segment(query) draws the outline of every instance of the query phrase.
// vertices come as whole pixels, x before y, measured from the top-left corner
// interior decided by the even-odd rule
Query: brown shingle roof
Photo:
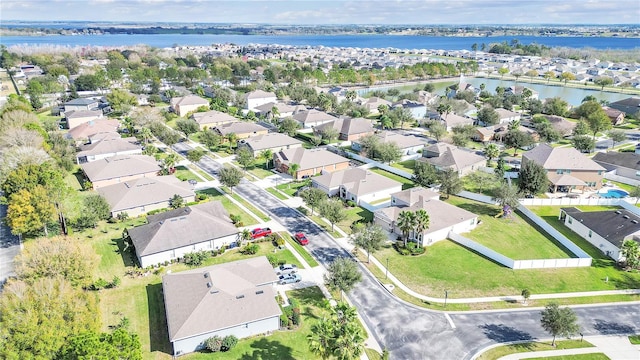
[[[281,150],[275,155],[280,158],[283,163],[289,165],[294,163],[299,165],[299,170],[304,170],[346,162],[350,160],[321,148],[315,149],[306,149],[301,147],[299,148]]]
[[[112,119],[98,119],[81,124],[69,130],[67,134],[70,137],[75,140],[88,138],[93,135],[100,133],[109,132],[116,132],[119,126],[118,120]]]
[[[80,165],[91,182],[93,182],[141,174],[157,172],[161,169],[156,159],[150,156],[146,155],[121,155],[110,157],[87,163]]]
[[[564,169],[571,170],[589,170],[596,171],[605,170],[604,168],[582,154],[577,150],[575,148],[553,147],[545,143],[543,143],[533,149],[523,153],[523,158],[533,161],[541,165],[548,170]]]
[[[103,187],[97,190],[107,201],[111,207],[111,212],[116,212],[143,206],[165,202],[172,198],[176,194],[184,198],[194,196],[195,194],[187,182],[182,182],[174,176],[161,176],[150,178],[143,178]]]
[[[92,138],[92,142],[89,144],[79,146],[79,151],[76,156],[79,157],[115,153],[136,150],[141,150],[141,146],[136,145],[137,139],[133,137],[126,138],[122,138],[116,133],[103,133],[104,137],[102,137],[97,141]]]

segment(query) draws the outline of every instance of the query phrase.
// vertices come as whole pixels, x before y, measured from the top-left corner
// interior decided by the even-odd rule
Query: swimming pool
[[[608,192],[598,193],[598,195],[602,198],[623,198],[628,196],[629,195],[626,191],[617,189],[610,189],[606,191]]]

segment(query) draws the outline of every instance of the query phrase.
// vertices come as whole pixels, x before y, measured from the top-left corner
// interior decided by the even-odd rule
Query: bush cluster
[[[282,308],[283,312],[281,316],[281,327],[285,327],[289,329],[293,329],[300,325],[301,321],[300,308],[299,302],[295,299],[290,299],[290,305]]]
[[[237,337],[233,335],[229,335],[223,338],[216,336],[210,338],[206,340],[204,344],[207,349],[212,352],[221,352],[219,351],[225,352],[230,350],[237,345],[238,341]]]
[[[421,246],[418,246],[417,243],[413,242],[408,242],[406,247],[403,246],[403,244],[399,243],[394,244],[394,248],[402,255],[418,255],[422,254],[426,251],[425,247]]]

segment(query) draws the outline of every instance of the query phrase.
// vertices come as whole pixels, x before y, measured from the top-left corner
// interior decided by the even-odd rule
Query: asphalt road
[[[404,302],[389,294],[379,282],[363,269],[363,279],[350,294],[350,298],[378,342],[389,350],[393,359],[469,359],[477,352],[488,345],[510,341],[550,337],[540,326],[540,310],[450,313],[453,327],[446,318],[444,313],[420,308]],[[234,191],[265,211],[270,217],[283,225],[291,232],[305,231],[310,242],[306,247],[318,261],[326,267],[336,257],[351,256],[317,225],[270,194],[244,179]],[[623,304],[604,306],[591,306],[576,309],[584,335],[618,334],[640,332],[640,304]],[[197,165],[211,174],[216,174],[221,165],[205,156]],[[182,153],[190,148],[185,144],[176,144],[173,148]]]
[[[9,227],[4,224],[4,220],[7,208],[6,205],[0,204],[0,287],[10,277],[15,275],[13,263],[14,257],[19,253],[20,249],[19,239],[11,233]]]

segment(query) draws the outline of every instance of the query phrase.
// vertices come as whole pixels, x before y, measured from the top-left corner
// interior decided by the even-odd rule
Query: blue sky
[[[65,20],[120,21],[243,23],[297,24],[512,24],[640,24],[640,0],[447,0],[313,0],[153,0],[1,0],[0,5],[0,20],[23,20],[56,21]]]

